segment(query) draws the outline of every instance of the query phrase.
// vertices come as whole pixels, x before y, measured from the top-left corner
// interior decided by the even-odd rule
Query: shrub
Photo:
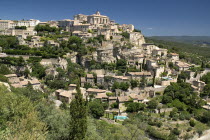
[[[191,127],[194,127],[195,125],[195,120],[191,119],[190,119],[189,123]]]
[[[180,133],[180,130],[177,129],[179,128],[174,128],[172,131],[172,133],[176,135],[180,135],[181,131]]]
[[[111,103],[111,108],[118,108],[118,103],[116,102],[112,104]]]
[[[4,82],[8,82],[7,76],[6,78],[4,75],[0,74],[0,81]]]

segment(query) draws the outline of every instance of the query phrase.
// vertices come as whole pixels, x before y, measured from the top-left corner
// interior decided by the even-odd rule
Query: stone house
[[[43,90],[41,88],[41,84],[37,78],[34,78],[26,79],[23,77],[17,77],[17,75],[15,74],[8,74],[10,75],[5,75],[5,77],[7,77],[9,82],[12,84],[10,85],[16,88],[20,88],[27,87],[29,83],[30,85],[31,83],[31,87],[32,86],[34,90],[41,90],[39,91]]]
[[[176,63],[174,62],[179,61],[179,54],[175,53],[170,53],[169,52],[168,57],[171,58],[171,62]]]
[[[153,50],[152,51],[152,56],[155,56],[158,57],[156,56],[165,57],[167,56],[167,49],[163,49],[157,48]]]
[[[158,67],[157,62],[155,60],[150,59],[146,60],[146,62],[147,70],[151,71],[155,68]]]
[[[86,82],[86,78],[85,77],[81,77],[80,80],[82,88],[83,86],[84,88],[84,86]]]
[[[165,67],[163,66],[159,66],[154,68],[155,76],[157,78],[161,77],[161,74],[165,71]]]
[[[106,93],[99,93],[101,94],[97,94],[95,97],[95,99],[98,99],[102,101],[103,102],[108,102],[108,95],[107,97]]]
[[[77,85],[75,84],[70,84],[69,86],[69,90],[72,91],[76,91]]]
[[[104,81],[104,75],[97,75],[97,84],[103,85]]]
[[[53,40],[48,40],[47,43],[48,44],[54,47],[59,47],[61,45]]]
[[[194,81],[192,83],[193,87],[194,85],[197,89],[197,90],[199,93],[202,92],[206,84],[205,83],[205,82],[198,80]]]
[[[22,88],[27,86],[28,84],[28,80],[24,80],[20,81],[21,82],[11,84],[11,86],[15,87],[16,88]]]
[[[39,36],[34,36],[30,39],[32,40],[27,42],[27,43],[29,47],[34,48],[35,47],[36,48],[43,47],[44,46],[44,42],[42,40],[41,42],[41,37]]]
[[[54,78],[57,74],[58,76],[58,73],[55,68],[49,67],[51,68],[47,68],[45,71],[46,75],[52,75]]]
[[[136,79],[140,80],[142,77],[151,78],[152,76],[151,72],[144,71],[142,72],[129,72],[125,75],[128,76],[129,76],[130,79]]]
[[[70,103],[73,99],[72,91],[68,91],[60,89],[58,90],[56,90],[55,93],[56,96],[58,100],[59,100],[66,103]]]
[[[41,84],[38,79],[34,78],[28,81],[32,86],[34,90],[41,90]]]
[[[95,85],[94,78],[93,74],[87,74],[86,77],[86,82],[92,85],[92,86]]]
[[[152,43],[145,43],[143,44],[142,45],[144,53],[144,55],[148,57],[149,56],[151,56],[153,50],[159,48]]]
[[[44,66],[44,67],[48,67],[59,66],[59,60],[54,58],[49,58],[51,59],[42,59],[40,62],[40,64]]]
[[[151,98],[155,96],[155,89],[152,87],[145,87],[144,89],[140,91],[140,95],[141,95],[146,98],[151,97]]]
[[[144,56],[143,54],[138,54],[133,56],[133,60],[139,63],[139,64],[143,64]]]
[[[109,105],[113,104],[113,103],[117,102],[117,97],[108,97]]]
[[[81,38],[89,38],[94,36],[90,33],[81,31],[74,31],[73,33],[72,31],[72,36],[77,36]]]
[[[121,96],[117,97],[117,104],[118,102],[120,112],[125,112],[126,110],[126,108],[124,104],[126,102],[131,102],[132,100],[132,98],[128,96]]]
[[[176,65],[179,69],[179,71],[184,71],[188,70],[191,66],[190,64],[180,61],[176,61],[175,63],[175,67]]]
[[[118,83],[123,82],[128,82],[129,80],[129,78],[125,76],[113,76],[113,82],[120,82]]]
[[[7,74],[9,75],[5,75],[3,76],[7,77],[9,82],[13,84],[15,83],[19,83],[20,81],[16,74]]]
[[[7,57],[7,54],[5,53],[0,53],[0,58]]]
[[[86,33],[93,28],[91,26],[90,24],[76,24],[78,25],[73,25],[75,26],[71,27],[70,31],[73,32],[77,33],[74,31],[77,31],[86,32]]]
[[[86,91],[86,96],[87,96],[91,97],[89,96],[96,97],[98,95],[103,93],[103,94],[107,92],[106,90],[98,89],[92,88],[88,88]]]

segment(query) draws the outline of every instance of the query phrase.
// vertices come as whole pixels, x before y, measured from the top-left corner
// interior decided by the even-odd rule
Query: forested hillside
[[[199,46],[205,44],[209,46],[210,48],[210,36],[153,36],[149,38],[159,40],[169,41],[176,42],[185,43],[194,44],[195,46]]]

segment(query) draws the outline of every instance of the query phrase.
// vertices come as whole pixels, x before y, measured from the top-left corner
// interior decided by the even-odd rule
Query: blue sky
[[[178,35],[210,36],[210,0],[102,0],[37,0],[0,0],[0,19],[10,19],[14,20],[25,19],[38,19],[42,21],[53,20],[69,19],[73,19],[73,15],[81,13],[84,14],[92,14],[99,10],[101,14],[106,15],[113,19],[118,23],[123,24],[134,24],[136,28],[141,29],[144,35],[148,36],[155,35],[165,35],[163,36]]]

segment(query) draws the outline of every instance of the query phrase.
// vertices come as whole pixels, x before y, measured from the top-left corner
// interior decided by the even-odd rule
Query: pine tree
[[[78,87],[77,85],[77,94],[75,95],[75,99],[73,99],[70,105],[70,117],[71,115],[70,126],[71,126],[70,129],[69,139],[72,140],[81,140],[85,137],[87,128],[87,110],[86,103],[82,96],[79,85]]]

